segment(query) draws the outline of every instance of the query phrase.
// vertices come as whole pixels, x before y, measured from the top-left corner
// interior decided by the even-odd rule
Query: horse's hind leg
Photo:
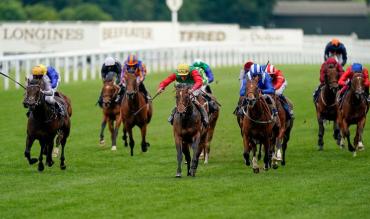
[[[343,133],[342,133],[345,138],[347,138],[348,148],[349,151],[351,152],[355,152],[355,149],[351,143],[350,136],[349,128],[347,123],[348,122],[344,121],[342,123],[343,132],[342,130]]]
[[[196,172],[198,165],[199,160],[198,159],[200,155],[201,151],[202,150],[199,150],[200,137],[200,133],[197,133],[199,134],[195,137],[193,137],[193,141],[191,146],[193,150],[193,155],[191,163],[191,168],[190,172],[191,176],[195,177]]]
[[[178,164],[176,176],[178,178],[182,177],[181,176],[181,172],[182,172],[181,168],[182,158],[183,160],[182,143],[182,138],[178,136],[175,136],[175,141],[177,153],[177,158]],[[190,165],[190,161],[189,160],[188,165]]]
[[[183,153],[185,156],[185,158],[187,166],[187,176],[190,176],[190,169],[191,159],[190,152],[188,144],[183,142],[183,146],[182,147]]]
[[[319,128],[318,139],[318,148],[319,146],[318,150],[321,151],[323,150],[324,143],[323,139],[325,128],[324,129],[323,119],[319,118],[318,121]]]
[[[126,126],[127,125],[123,124],[123,134],[122,139],[124,142],[124,146],[127,147],[128,146],[127,139],[127,131]]]
[[[115,150],[116,148],[116,141],[118,134],[119,129],[121,122],[121,120],[120,115],[117,115],[116,117],[115,124],[113,132],[112,143],[112,150]]]
[[[333,138],[335,139],[338,146],[340,145],[341,138],[340,133],[339,127],[336,121],[334,121],[333,124]]]
[[[364,116],[363,119],[360,120],[357,125],[356,134],[354,141],[354,144],[357,150],[358,149],[360,151],[364,150],[364,146],[362,142],[362,138],[363,130],[365,125],[366,119]]]
[[[133,151],[135,143],[133,137],[132,131],[132,127],[128,127],[127,129],[129,137],[130,153],[132,157],[133,155]]]
[[[37,158],[31,158],[31,154],[30,153],[32,145],[35,139],[32,137],[28,135],[27,134],[26,142],[26,146],[24,154],[28,161],[30,165],[31,165],[37,162],[38,161]]]
[[[284,136],[282,146],[283,153],[282,154],[282,158],[281,165],[284,166],[285,166],[286,162],[285,158],[287,146],[288,142],[290,138],[291,127],[287,128],[287,129]]]
[[[115,137],[114,122],[114,121],[109,119],[108,122],[109,132],[110,130],[111,136],[111,150],[114,151],[116,150]]]
[[[141,146],[142,152],[146,152],[148,148],[149,144],[150,145],[147,141],[146,143],[146,134],[147,124],[146,124],[142,126],[141,129],[141,138],[142,136]]]
[[[54,163],[54,161],[52,159],[52,153],[54,145],[54,141],[52,140],[54,140],[52,137],[51,139],[47,139],[46,144],[47,153],[46,158],[46,163],[50,168]]]
[[[38,165],[38,169],[40,172],[44,170],[43,157],[43,153],[45,149],[46,145],[44,141],[40,140],[39,141],[41,146],[40,153],[38,161],[39,161]]]
[[[106,126],[107,121],[107,117],[105,116],[103,116],[103,120],[101,124],[100,139],[100,145],[104,145],[105,144],[104,137],[104,130]]]

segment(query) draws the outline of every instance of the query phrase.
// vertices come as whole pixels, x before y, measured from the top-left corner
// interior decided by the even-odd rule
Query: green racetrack
[[[164,94],[155,99],[153,119],[148,128],[147,138],[151,145],[147,153],[141,153],[139,129],[134,130],[136,143],[133,157],[129,157],[129,148],[125,148],[122,143],[122,125],[119,134],[119,143],[115,152],[111,152],[108,128],[106,132],[106,147],[98,146],[102,114],[100,109],[94,106],[101,88],[101,80],[74,82],[60,85],[59,90],[72,99],[73,112],[71,134],[66,146],[66,160],[67,170],[61,171],[58,159],[52,168],[46,167],[43,173],[37,172],[37,165],[30,166],[24,157],[26,130],[26,110],[22,107],[23,90],[0,91],[0,218],[199,218],[370,218],[370,163],[369,152],[370,144],[369,124],[366,125],[363,138],[366,149],[355,157],[346,149],[340,150],[332,138],[332,123],[326,125],[324,152],[317,151],[317,125],[315,111],[312,101],[312,93],[318,83],[320,65],[279,65],[289,82],[285,94],[294,102],[295,122],[287,152],[287,163],[285,167],[253,174],[251,167],[244,166],[242,139],[233,113],[239,92],[239,67],[214,69],[216,82],[212,84],[212,88],[222,107],[211,148],[209,165],[199,164],[196,178],[184,177],[186,168],[183,164],[183,178],[179,179],[175,178],[177,163],[172,128],[167,122],[167,118],[175,102],[174,97],[173,86],[169,86]],[[145,84],[153,96],[160,81],[166,77],[167,73],[148,74]],[[35,142],[31,153],[34,158],[39,154],[40,146]],[[350,137],[354,138],[354,130],[352,126]]]

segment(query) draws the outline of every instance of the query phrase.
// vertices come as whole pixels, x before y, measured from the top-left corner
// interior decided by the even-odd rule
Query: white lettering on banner
[[[226,33],[222,31],[180,31],[180,40],[184,42],[195,41],[225,41],[226,37]]]
[[[103,40],[117,39],[120,38],[137,38],[141,39],[150,40],[152,39],[152,29],[147,27],[110,27],[108,28],[103,28]]]

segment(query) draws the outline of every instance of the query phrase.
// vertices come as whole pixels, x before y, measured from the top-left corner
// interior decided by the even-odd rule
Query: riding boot
[[[290,107],[287,100],[286,100],[285,96],[281,94],[280,96],[279,94],[279,97],[283,104],[282,103],[283,107],[288,114],[290,118],[294,118],[293,110]]]
[[[207,85],[205,89],[206,92],[210,94],[212,94],[212,91],[209,85]]]
[[[275,104],[273,99],[272,97],[268,95],[264,95],[264,97],[272,113],[272,116],[275,117],[278,115],[278,112],[276,108],[276,104]]]
[[[29,118],[31,111],[29,109],[26,113],[26,116]]]
[[[57,101],[55,101],[55,104],[56,112],[60,117],[64,117],[65,116],[65,112],[63,107],[62,104]]]
[[[207,127],[209,123],[208,116],[206,111],[202,105],[196,100],[193,101],[193,102],[196,107],[199,111],[201,115],[201,119],[204,126]]]
[[[125,92],[125,86],[121,85],[120,84],[120,89],[115,100],[116,103],[119,103],[122,99],[123,96]]]
[[[103,105],[103,100],[102,93],[100,93],[100,95],[98,99],[97,104],[98,104],[101,109]]]
[[[174,107],[168,119],[168,122],[172,125],[173,125],[174,115],[176,112],[176,107]]]
[[[321,90],[322,85],[320,84],[316,89],[313,94],[313,99],[314,103],[316,103],[320,92]]]
[[[145,98],[145,102],[148,103],[148,100],[152,100],[151,99],[150,95],[149,95],[147,90],[144,84],[142,82],[139,86],[139,90],[143,93]]]

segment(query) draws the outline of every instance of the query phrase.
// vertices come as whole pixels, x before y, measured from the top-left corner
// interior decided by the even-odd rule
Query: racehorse
[[[117,103],[115,100],[117,97],[120,87],[114,83],[114,79],[113,74],[108,74],[105,79],[101,93],[102,93],[103,101],[102,107],[103,111],[103,120],[101,125],[100,140],[100,144],[103,145],[104,143],[104,130],[106,126],[107,122],[108,122],[109,129],[111,134],[111,139],[112,143],[111,150],[116,150],[116,140],[118,133],[119,128],[121,124],[120,103]]]
[[[327,72],[325,76],[325,83],[321,89],[319,94],[318,99],[315,104],[316,110],[317,119],[319,127],[318,138],[318,142],[319,150],[323,150],[324,143],[323,138],[325,129],[324,124],[324,120],[334,121],[333,126],[334,131],[333,136],[339,146],[340,140],[340,133],[339,128],[336,121],[337,117],[337,106],[336,95],[339,88],[338,85],[339,74],[335,67],[333,68],[328,68]]]
[[[218,105],[216,110],[215,108],[214,110],[215,111],[209,112],[209,124],[207,128],[206,129],[206,133],[204,136],[204,140],[201,140],[200,148],[204,155],[204,163],[207,164],[209,159],[210,148],[210,144],[213,138],[213,136],[216,124],[219,116],[219,112],[220,108]]]
[[[337,123],[339,124],[340,130],[342,135],[341,146],[344,147],[344,139],[347,138],[348,148],[349,151],[354,152],[354,157],[356,154],[356,149],[360,150],[364,149],[362,141],[362,137],[363,131],[366,121],[366,115],[369,107],[365,96],[365,90],[363,74],[361,73],[355,73],[352,78],[350,83],[350,87],[346,94],[345,93],[339,106],[338,111]],[[356,135],[354,139],[354,148],[352,144],[351,145],[349,127],[352,124],[357,124]]]
[[[191,98],[197,98],[192,96],[188,92],[191,88],[191,86],[186,84],[178,84],[176,87],[176,111],[174,115],[173,128],[177,153],[178,168],[177,169],[176,177],[181,177],[181,165],[184,153],[187,166],[187,176],[195,176],[200,154],[201,154],[201,149],[199,146],[202,136],[204,141],[205,137],[206,130],[203,126],[201,120],[201,115],[192,101]],[[193,150],[193,157],[190,156],[190,145]]]
[[[245,98],[247,106],[242,106],[244,115],[242,123],[242,134],[244,147],[244,151],[243,155],[247,166],[250,166],[249,154],[252,149],[253,153],[252,166],[254,173],[259,173],[259,168],[256,155],[257,147],[256,148],[257,143],[262,143],[264,146],[264,168],[266,171],[269,167],[271,162],[271,149],[273,133],[273,127],[275,124],[275,119],[274,119],[267,103],[263,96],[260,93],[258,86],[258,77],[247,80],[246,85],[246,96]]]
[[[288,141],[289,141],[294,119],[288,116],[286,111],[283,107],[283,100],[278,96],[277,95],[275,99],[276,107],[278,112],[279,124],[274,126],[274,133],[273,142],[275,142],[275,145],[272,145],[272,151],[274,152],[272,160],[273,160],[272,165],[274,169],[278,168],[277,163],[277,161],[280,161],[278,157],[277,158],[276,153],[280,153],[279,149],[282,149],[282,156],[281,165],[283,165],[284,166],[286,162],[285,158],[287,146]],[[293,107],[292,103],[285,97],[290,109],[294,108]],[[259,151],[258,158],[260,159],[261,156]],[[275,150],[275,146],[276,148],[278,150]]]
[[[59,116],[55,115],[55,111],[45,100],[45,96],[43,92],[44,86],[43,80],[37,79],[30,80],[26,89],[26,94],[23,102],[24,106],[29,108],[30,112],[28,120],[27,129],[26,147],[24,153],[30,165],[38,162],[38,171],[44,171],[43,154],[46,154],[46,164],[50,167],[54,164],[52,157],[52,152],[54,145],[54,140],[57,135],[56,146],[62,145],[62,150],[60,160],[60,167],[62,170],[66,169],[64,151],[67,139],[70,133],[70,126],[71,124],[70,119],[72,112],[71,102],[69,98],[59,92],[56,92],[54,97],[56,101],[60,102],[65,109],[66,114],[63,118],[59,118]],[[39,158],[31,158],[31,149],[32,145],[35,140],[38,140],[41,146]]]
[[[129,136],[129,143],[131,151],[131,156],[133,156],[133,150],[135,143],[133,137],[132,130],[135,125],[141,129],[141,135],[142,139],[141,144],[141,149],[145,153],[150,145],[146,140],[146,136],[147,126],[151,120],[152,114],[152,103],[150,102],[146,103],[144,95],[142,92],[139,92],[139,85],[137,82],[136,76],[133,74],[127,73],[129,74],[125,74],[126,88],[126,92],[121,104],[121,118],[124,124],[123,131],[123,139],[126,147],[127,145],[127,131]]]

